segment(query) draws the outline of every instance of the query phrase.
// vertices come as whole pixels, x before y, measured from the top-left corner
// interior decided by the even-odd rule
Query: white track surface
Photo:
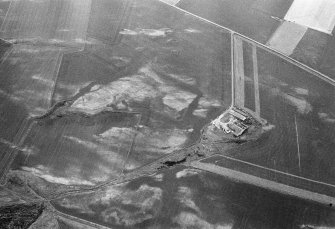
[[[294,22],[301,25],[326,33],[331,34],[333,29],[335,25],[335,0],[295,0],[292,4],[286,15],[284,19],[288,21]]]
[[[175,5],[181,0],[161,0],[161,1],[166,3],[170,5]]]
[[[267,43],[267,45],[287,55],[291,55],[298,44],[305,34],[307,30],[307,27],[299,25],[295,23],[285,21],[280,25]]]

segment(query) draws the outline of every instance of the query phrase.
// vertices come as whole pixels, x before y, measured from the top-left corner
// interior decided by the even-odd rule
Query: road
[[[191,165],[192,167],[210,172],[221,175],[238,182],[242,182],[248,184],[258,186],[262,188],[281,193],[285,195],[293,196],[320,203],[326,206],[331,206],[335,205],[335,198],[326,195],[320,194],[302,189],[296,188],[291,185],[286,185],[279,182],[275,182],[270,180],[266,177],[267,179],[260,178],[259,176],[254,176],[249,174],[245,172],[241,172],[237,171],[236,166],[230,169],[225,165],[218,163],[208,163],[209,160],[207,158],[206,162],[192,162]],[[220,156],[217,156],[209,159],[212,161],[223,161],[227,159]],[[250,166],[252,170],[255,167]]]

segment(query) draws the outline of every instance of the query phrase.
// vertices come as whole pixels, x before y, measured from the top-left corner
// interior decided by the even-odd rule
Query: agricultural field
[[[199,138],[201,129],[212,118],[231,104],[230,34],[172,10],[169,6],[156,2],[148,7],[148,2],[136,2],[132,7],[132,13],[118,33],[119,40],[108,44],[104,39],[98,40],[102,36],[115,36],[110,34],[102,34],[105,28],[94,27],[92,23],[103,25],[106,17],[96,16],[92,10],[93,21],[89,21],[88,37],[92,42],[86,43],[83,50],[75,51],[71,45],[69,50],[58,46],[53,50],[30,50],[29,44],[24,47],[15,45],[13,53],[6,58],[3,69],[10,80],[14,80],[13,75],[28,76],[12,86],[18,87],[14,93],[24,93],[19,87],[21,83],[26,87],[26,91],[40,93],[31,98],[24,94],[26,110],[31,112],[21,119],[31,117],[28,125],[29,131],[21,142],[13,168],[29,172],[52,182],[68,185],[92,185],[113,179],[125,172],[140,167],[174,151],[193,144]],[[34,61],[26,63],[32,70],[24,68],[24,64],[18,61],[15,68],[9,64],[19,53],[22,60]],[[116,4],[123,12],[128,12],[129,3],[122,3],[116,1],[107,4]],[[92,9],[101,9],[101,2],[92,1]],[[10,73],[11,69],[23,69],[23,73]],[[157,19],[154,25],[147,19],[152,17]],[[37,67],[42,64],[46,69]],[[178,16],[179,23],[174,23]],[[39,56],[32,58],[29,54]],[[166,29],[166,24],[172,25]],[[9,125],[9,130],[15,129]],[[166,12],[165,16],[159,12]]]
[[[279,228],[326,229],[335,227],[335,175],[333,150],[335,146],[335,80],[317,71],[320,65],[332,74],[332,49],[325,49],[332,41],[329,35],[283,19],[295,1],[240,0],[236,1],[140,0],[0,0],[0,120],[0,211],[1,227],[38,228],[203,228]]]

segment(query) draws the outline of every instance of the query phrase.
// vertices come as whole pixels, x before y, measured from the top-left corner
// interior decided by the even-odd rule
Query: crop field
[[[131,13],[133,1],[131,0],[120,1],[118,0],[92,0],[90,17],[88,26],[87,35],[90,38],[98,40],[106,44],[112,45],[120,41],[121,37],[120,31],[127,26],[128,20]]]
[[[18,150],[22,141],[28,132],[30,127],[28,119],[31,117],[41,115],[49,109],[51,102],[51,98],[55,79],[59,67],[61,54],[60,48],[37,47],[26,45],[15,45],[4,54],[0,69],[0,73],[2,82],[0,86],[0,98],[1,115],[0,124],[1,130],[0,138],[3,143],[10,145],[10,151],[3,151],[4,156],[1,162],[1,170],[6,171],[10,165]]]
[[[81,46],[85,43],[90,10],[91,0],[62,0],[54,1],[50,0],[44,1],[34,1],[16,0],[11,2],[5,20],[1,27],[2,38],[9,40],[16,40],[28,42],[31,41],[38,41],[49,42],[57,44],[61,44],[65,43],[70,44],[75,44]]]
[[[27,151],[23,154],[19,154],[13,166],[30,172],[35,175],[43,178],[50,182],[59,183],[69,185],[90,185],[110,179],[114,178],[122,172],[127,156],[131,146],[130,143],[135,136],[135,127],[138,121],[139,116],[131,114],[128,115],[120,113],[103,112],[99,114],[91,117],[86,117],[80,114],[56,118],[55,120],[36,121],[25,141],[23,146]],[[121,142],[120,139],[126,139]],[[133,131],[125,131],[129,129]]]
[[[116,69],[112,64],[107,62],[103,59],[89,53],[85,52],[72,52],[70,53],[64,53],[60,64],[55,84],[51,101],[52,105],[64,100],[77,98],[86,93],[90,91],[91,87],[98,83],[104,84],[105,83],[113,80]]]
[[[220,1],[222,0],[210,0],[206,1],[198,0],[180,0],[176,6],[194,14],[202,17],[240,33],[245,35],[262,43],[266,43],[266,42],[274,31],[281,23],[270,16],[275,16],[280,18],[284,17],[283,12],[290,4],[292,0],[232,0]]]
[[[7,12],[10,4],[10,1],[0,1],[0,25],[2,24],[5,19],[6,15]]]

